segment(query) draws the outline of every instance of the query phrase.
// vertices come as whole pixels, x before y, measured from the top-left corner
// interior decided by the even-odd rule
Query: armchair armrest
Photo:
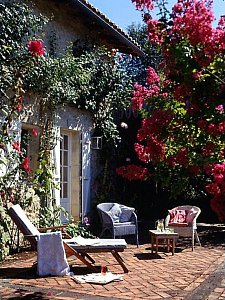
[[[165,227],[169,227],[168,226],[170,219],[170,215],[169,212],[165,219]]]
[[[135,212],[132,212],[131,218],[130,221],[135,223],[136,225],[137,223],[137,216]]]
[[[101,216],[103,224],[108,224],[112,226],[113,226],[113,220],[111,216],[106,212],[105,211],[101,211]]]

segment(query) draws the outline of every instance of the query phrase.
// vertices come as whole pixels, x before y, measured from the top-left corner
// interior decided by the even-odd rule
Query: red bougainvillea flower
[[[147,168],[146,168],[132,164],[125,167],[121,167],[116,170],[117,174],[120,175],[125,178],[129,180],[142,180],[142,181],[147,179],[148,177],[149,179],[150,174]]]
[[[180,165],[187,166],[189,161],[188,154],[188,150],[185,148],[180,149],[177,153],[175,159],[176,157],[176,162],[180,164]]]
[[[145,8],[151,10],[155,9],[154,8],[154,2],[156,1],[152,0],[132,0],[133,3],[135,3],[136,9],[141,10],[143,10]]]
[[[211,142],[213,141],[208,141],[204,147],[203,146],[202,152],[203,156],[209,156],[213,155],[214,151],[216,147],[215,143]]]
[[[43,43],[41,41],[37,40],[33,40],[28,42],[28,49],[30,53],[34,56],[38,56],[36,55],[42,56],[44,53]]]
[[[32,130],[32,134],[36,137],[38,136],[38,132],[34,127]]]
[[[12,145],[13,148],[18,151],[19,154],[22,154],[20,147],[20,146],[19,142],[13,142]]]
[[[216,183],[211,183],[207,185],[206,186],[206,191],[210,194],[215,195],[219,195],[221,191],[219,187]]]
[[[29,165],[29,161],[28,157],[25,157],[22,167],[23,167],[23,169],[29,173],[30,171]]]
[[[16,107],[17,111],[19,112],[23,110],[23,106],[18,104]]]
[[[148,90],[144,87],[140,85],[136,84],[134,86],[135,91],[134,89],[132,100],[131,103],[132,110],[135,111],[141,109],[144,103],[144,102],[148,95]]]

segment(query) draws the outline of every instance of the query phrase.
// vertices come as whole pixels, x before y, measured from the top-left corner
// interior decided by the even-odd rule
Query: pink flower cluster
[[[174,98],[178,101],[182,102],[186,102],[190,97],[191,95],[191,91],[190,87],[186,86],[188,85],[182,84],[177,84],[174,90],[173,95],[174,93]]]
[[[150,18],[149,17],[147,21],[148,37],[150,42],[154,45],[162,45],[164,41],[164,35],[162,31],[162,29],[164,26],[165,25],[161,22],[157,20]]]
[[[212,11],[212,1],[208,0],[195,0],[185,1],[181,0],[179,3],[175,4],[173,8],[173,25],[171,29],[170,36],[175,36],[180,40],[184,38],[189,40],[190,44],[194,46],[198,45],[202,45],[203,53],[199,53],[194,57],[200,65],[204,66],[209,64],[213,57],[217,54],[221,54],[225,48],[225,44],[224,17],[221,18],[217,28],[213,30],[212,23],[215,19],[215,17]]]
[[[155,0],[132,0],[132,1],[135,5],[137,10],[145,10],[143,9],[153,10],[154,8],[154,4]]]
[[[191,0],[189,1],[179,1],[179,3],[175,4],[173,8],[173,17],[174,21],[171,30],[171,35],[177,34],[179,37],[188,38],[188,39],[192,45],[203,44],[207,44],[209,41],[209,37],[211,37],[213,31],[212,27],[212,23],[215,19],[214,15],[207,0],[200,1],[198,0]]]
[[[150,98],[159,94],[160,90],[160,78],[159,76],[154,69],[150,67],[147,71],[146,83],[149,85],[148,89],[142,86],[143,85],[136,84],[134,85],[134,89],[133,96],[131,102],[131,106],[133,111],[140,110],[143,106],[144,103],[147,98]]]
[[[137,154],[140,160],[146,163],[150,161],[156,163],[164,160],[165,156],[165,146],[162,140],[161,135],[164,129],[168,126],[171,121],[173,116],[171,112],[158,109],[153,112],[151,117],[142,120],[142,127],[138,131],[137,138],[139,142],[145,142],[146,146],[141,145],[140,143],[136,143],[134,147]]]
[[[147,179],[148,177],[149,179],[150,174],[147,168],[146,168],[139,166],[131,164],[131,165],[124,167],[124,166],[119,168],[118,167],[116,171],[118,175],[120,175],[125,178],[131,181],[132,180],[140,180],[142,181]]]
[[[141,127],[137,134],[137,142],[135,146],[135,150],[140,160],[145,163],[159,164],[167,169],[171,167],[177,173],[181,168],[187,170],[187,176],[202,176],[201,180],[213,179],[206,189],[213,197],[211,203],[213,210],[219,214],[219,207],[223,209],[223,217],[220,213],[220,219],[225,218],[224,200],[225,196],[224,171],[221,171],[219,165],[224,167],[225,148],[223,141],[225,133],[224,108],[224,94],[225,88],[223,66],[225,47],[225,16],[220,18],[217,28],[212,27],[215,19],[212,9],[213,0],[180,0],[173,6],[172,13],[167,15],[166,19],[154,20],[149,11],[153,9],[155,4],[161,3],[161,1],[145,0],[132,0],[137,9],[142,10],[147,27],[147,33],[150,41],[161,49],[162,63],[157,66],[161,70],[160,77],[153,68],[147,69],[146,86],[136,85],[132,100],[132,106],[133,110],[141,109],[146,107],[146,115],[150,116],[143,119]],[[211,161],[218,161],[223,163],[214,165],[202,166],[203,162],[207,163]],[[182,141],[185,133],[190,140],[187,145]],[[169,106],[173,113],[168,112]]]
[[[162,141],[160,141],[157,137],[152,134],[150,135],[149,135],[146,142],[148,146],[144,146],[138,143],[135,143],[134,148],[137,154],[139,159],[144,162],[147,163],[150,161],[155,164],[159,162],[164,160],[165,156],[165,147]]]
[[[146,98],[148,97],[148,90],[144,87],[141,85],[135,84],[134,89],[134,90],[131,102],[131,107],[133,111],[140,110],[142,107]]]
[[[156,72],[154,68],[150,67],[147,69],[147,73],[146,82],[149,86],[155,85],[159,86],[160,84],[160,78],[158,74]]]
[[[177,153],[175,157],[175,161],[179,164],[183,166],[188,166],[189,162],[188,154],[188,150],[185,148],[181,148]]]
[[[216,164],[213,166],[211,166],[211,173],[213,177],[213,182],[207,185],[206,186],[206,191],[210,194],[214,196],[212,200],[211,201],[211,207],[213,211],[215,211],[218,216],[220,221],[224,221],[225,219],[225,168],[225,163],[220,163],[222,164]]]
[[[204,131],[210,135],[214,136],[224,134],[225,132],[225,121],[222,121],[217,124],[211,123],[208,122],[208,121],[201,119],[197,121],[197,125],[200,129]]]
[[[158,135],[160,135],[163,131],[163,129],[167,127],[171,121],[173,117],[173,114],[169,111],[162,110],[160,109],[156,109],[152,114],[152,116],[148,118],[142,120],[142,126],[139,130],[137,135],[138,141],[142,141],[151,134]]]

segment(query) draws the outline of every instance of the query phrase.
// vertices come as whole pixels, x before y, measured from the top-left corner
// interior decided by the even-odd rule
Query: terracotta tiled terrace
[[[93,255],[97,265],[105,264],[111,272],[118,274],[123,274],[123,281],[117,282],[112,282],[105,285],[89,284],[79,284],[73,281],[70,276],[60,277],[49,277],[39,278],[36,274],[36,270],[33,264],[36,260],[36,253],[28,251],[9,257],[9,259],[0,265],[0,299],[101,299],[173,299],[177,300],[186,299],[198,300],[206,299],[210,300],[219,299],[225,299],[225,271],[224,266],[225,258],[224,245],[225,247],[224,230],[215,231],[217,230],[204,230],[200,232],[200,238],[202,242],[202,247],[197,246],[192,253],[190,240],[185,241],[178,241],[174,256],[164,251],[164,248],[160,248],[158,255],[151,253],[150,243],[146,242],[141,244],[139,248],[129,243],[128,247],[122,255],[129,270],[129,274],[124,274],[122,269],[115,261],[111,254],[106,253]],[[90,271],[76,260],[71,263],[71,270],[76,274],[86,274]]]

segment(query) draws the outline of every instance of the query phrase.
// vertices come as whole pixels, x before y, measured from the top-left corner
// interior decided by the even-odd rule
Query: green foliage
[[[72,47],[69,46],[65,55],[63,58],[48,58],[44,60],[40,60],[36,66],[32,68],[32,72],[27,72],[26,83],[26,88],[31,90],[42,96],[43,104],[51,110],[59,106],[73,103],[79,109],[89,111],[93,117],[94,125],[96,129],[96,134],[102,135],[109,148],[117,144],[120,139],[116,124],[114,118],[114,114],[115,108],[119,110],[124,107],[128,107],[132,89],[132,83],[127,73],[115,61],[115,57],[103,47],[94,47],[94,49],[85,51],[81,56],[74,57]]]
[[[43,26],[48,22],[47,18],[33,13],[32,9],[22,2],[6,1],[6,4],[0,4],[0,98],[1,112],[0,135],[0,206],[3,210],[1,214],[0,247],[1,254],[0,259],[7,253],[6,245],[9,237],[7,232],[8,220],[3,216],[6,211],[6,202],[20,203],[22,207],[27,207],[35,197],[39,197],[41,202],[40,219],[40,226],[47,226],[59,224],[61,209],[55,205],[55,200],[53,191],[56,187],[54,181],[54,167],[52,163],[51,151],[55,145],[55,136],[53,131],[55,114],[56,110],[67,104],[72,105],[79,109],[89,111],[93,119],[96,134],[103,136],[104,143],[110,151],[119,141],[119,134],[114,117],[114,109],[120,109],[128,105],[132,90],[132,83],[127,74],[116,61],[114,55],[103,48],[96,48],[82,51],[79,55],[73,55],[72,47],[68,46],[66,54],[60,58],[56,58],[53,47],[54,36],[51,41],[51,56],[47,54],[41,57],[30,55],[27,45],[29,40],[41,38]],[[23,99],[25,93],[36,94],[41,100],[41,109],[47,113],[47,120],[42,120],[41,146],[39,157],[39,167],[36,172],[34,182],[30,182],[28,166],[24,167],[25,150],[11,145],[19,141],[18,133],[15,129],[17,123],[21,123],[22,119]],[[24,187],[24,181],[36,194],[24,200],[24,195],[29,193]]]
[[[9,1],[8,3],[4,4],[0,4],[0,29],[1,27],[0,36],[0,62],[1,60],[0,69],[0,99],[1,107],[4,108],[7,104],[5,100],[7,90],[15,85],[17,78],[18,72],[23,68],[27,61],[28,52],[26,48],[27,42],[34,33],[38,33],[46,22],[48,20],[40,15],[38,16],[33,14],[31,10],[26,5],[21,2],[17,3],[13,1]]]
[[[133,83],[136,83],[145,85],[146,71],[149,66],[152,66],[156,68],[161,60],[161,50],[150,43],[147,34],[147,28],[146,24],[132,24],[128,26],[128,33],[141,47],[145,54],[144,56],[134,56],[132,57],[128,55],[123,55],[123,59],[120,63],[129,75]]]
[[[2,204],[3,204],[1,200],[0,202],[0,261],[4,260],[4,259],[9,253],[9,226],[10,222],[9,217],[7,214],[7,210],[6,209]]]
[[[72,237],[75,237],[80,236],[86,238],[95,238],[95,237],[88,229],[88,227],[79,222],[75,223],[70,223],[66,229],[67,233]]]

